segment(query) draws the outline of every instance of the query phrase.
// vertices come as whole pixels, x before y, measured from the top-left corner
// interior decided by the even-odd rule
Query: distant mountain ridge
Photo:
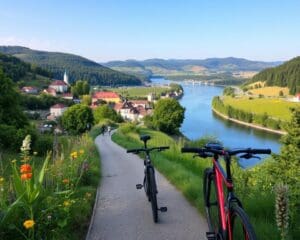
[[[261,81],[265,82],[267,86],[273,86],[288,87],[291,95],[292,94],[300,93],[300,56],[299,56],[290,60],[279,66],[271,68],[266,69],[257,74],[252,78],[251,82],[254,82]]]
[[[140,61],[136,60],[116,61],[112,61],[105,63],[101,63],[105,66],[113,68],[120,67],[138,67],[142,69],[146,69],[150,67],[155,67],[164,68],[170,70],[175,70],[179,71],[181,70],[185,70],[186,66],[199,66],[204,67],[209,70],[222,71],[259,71],[265,68],[273,67],[283,63],[279,61],[273,62],[253,61],[241,58],[227,57],[229,58],[211,58],[200,60],[202,59],[149,59]]]
[[[18,46],[0,46],[0,52],[11,55],[20,59],[26,62],[36,65],[49,71],[53,73],[53,77],[58,79],[62,79],[65,70],[67,70],[69,77],[71,82],[78,80],[88,80],[91,85],[140,85],[141,81],[138,77],[122,73],[103,66],[95,62],[77,55],[69,54],[68,53],[52,52],[33,50],[29,48]]]

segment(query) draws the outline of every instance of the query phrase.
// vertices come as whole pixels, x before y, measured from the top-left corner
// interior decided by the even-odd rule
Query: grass
[[[171,138],[163,133],[143,128],[141,128],[137,133],[129,132],[128,134],[124,134],[119,131],[112,136],[113,141],[126,148],[140,147],[142,143],[139,139],[139,134],[148,134],[152,137],[149,142],[149,146],[169,145],[171,149],[163,152],[156,152],[152,154],[152,160],[155,168],[163,174],[176,188],[180,190],[183,194],[198,210],[198,211],[204,215],[204,207],[202,189],[203,170],[210,165],[210,161],[198,158],[194,160],[190,154],[181,154],[180,149],[183,143],[180,139],[177,143]],[[267,192],[263,193],[259,191],[250,190],[243,194],[238,192],[237,193],[244,205],[246,211],[249,215],[255,230],[260,240],[279,239],[279,237],[275,223],[274,210],[274,196]],[[235,171],[245,171],[240,169],[234,169]]]
[[[106,90],[111,91],[113,91],[118,93],[124,97],[131,98],[147,98],[147,95],[151,93],[155,94],[156,96],[160,96],[160,95],[168,90],[168,87],[123,87],[121,88],[110,88]]]
[[[248,91],[255,95],[259,95],[260,94],[266,96],[278,97],[280,92],[281,91],[282,91],[284,96],[288,96],[289,94],[289,89],[286,87],[278,87],[275,86],[271,87],[266,87],[258,88],[250,90]]]
[[[223,101],[225,105],[231,105],[232,107],[257,114],[262,114],[266,113],[271,117],[279,119],[283,121],[287,121],[291,119],[291,115],[290,108],[294,107],[299,106],[299,103],[289,102],[282,99],[274,98],[261,98],[249,99],[245,97],[241,98],[234,98],[226,96],[227,97],[224,97]]]

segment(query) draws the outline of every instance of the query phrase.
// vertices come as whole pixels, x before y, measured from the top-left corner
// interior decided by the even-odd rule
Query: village
[[[116,91],[108,90],[104,88],[100,90],[96,90],[96,87],[91,90],[88,96],[90,97],[90,102],[89,107],[94,110],[101,105],[106,104],[122,117],[124,121],[132,121],[137,122],[141,121],[144,117],[153,113],[153,107],[156,101],[162,98],[172,98],[179,99],[183,94],[182,88],[173,89],[168,85],[163,87],[167,90],[158,95],[150,92],[140,99],[131,99],[120,94]],[[75,96],[71,93],[71,86],[66,70],[63,79],[64,80],[52,80],[48,87],[41,90],[36,87],[30,86],[25,86],[20,89],[23,94],[39,96],[43,94],[52,96],[58,99],[63,99],[69,102],[69,105],[80,104],[83,100],[79,97]],[[51,132],[54,126],[58,121],[58,120],[69,107],[67,104],[61,103],[56,103],[47,110],[45,111],[31,111],[31,114],[34,114],[43,112],[40,116],[40,123],[38,127],[41,133],[46,132]],[[150,84],[139,88],[149,88]],[[62,132],[62,129],[57,128],[56,130]]]

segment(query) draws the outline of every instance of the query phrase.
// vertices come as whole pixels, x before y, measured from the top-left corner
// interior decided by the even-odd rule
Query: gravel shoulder
[[[151,240],[155,239],[160,240],[175,240],[179,239],[192,240],[206,239],[205,234],[207,230],[206,220],[200,216],[196,209],[190,205],[180,192],[175,189],[157,170],[156,172],[157,185],[159,192],[157,196],[159,207],[164,206],[169,207],[166,213],[159,213],[159,221],[156,225],[152,219],[151,205],[147,200],[143,189],[136,191],[135,184],[142,183],[143,177],[143,161],[137,156],[133,154],[127,154],[125,149],[112,142],[109,135],[104,136],[98,136],[95,141],[97,146],[100,151],[102,167],[102,180],[98,190],[93,216],[86,240]]]

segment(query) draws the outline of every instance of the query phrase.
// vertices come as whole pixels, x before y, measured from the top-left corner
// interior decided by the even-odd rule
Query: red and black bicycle
[[[234,195],[233,184],[230,165],[231,165],[231,156],[242,154],[238,157],[248,159],[253,158],[257,154],[271,154],[271,149],[251,149],[251,148],[232,150],[226,150],[218,143],[209,143],[203,148],[183,148],[181,149],[183,153],[197,153],[195,155],[203,158],[212,157],[213,167],[205,169],[204,174],[203,188],[204,194],[204,200],[209,230],[206,234],[208,240],[257,240],[256,235],[247,215],[244,210],[241,201]],[[220,156],[224,157],[226,172],[219,160]],[[225,187],[227,189],[227,193],[223,192]]]

